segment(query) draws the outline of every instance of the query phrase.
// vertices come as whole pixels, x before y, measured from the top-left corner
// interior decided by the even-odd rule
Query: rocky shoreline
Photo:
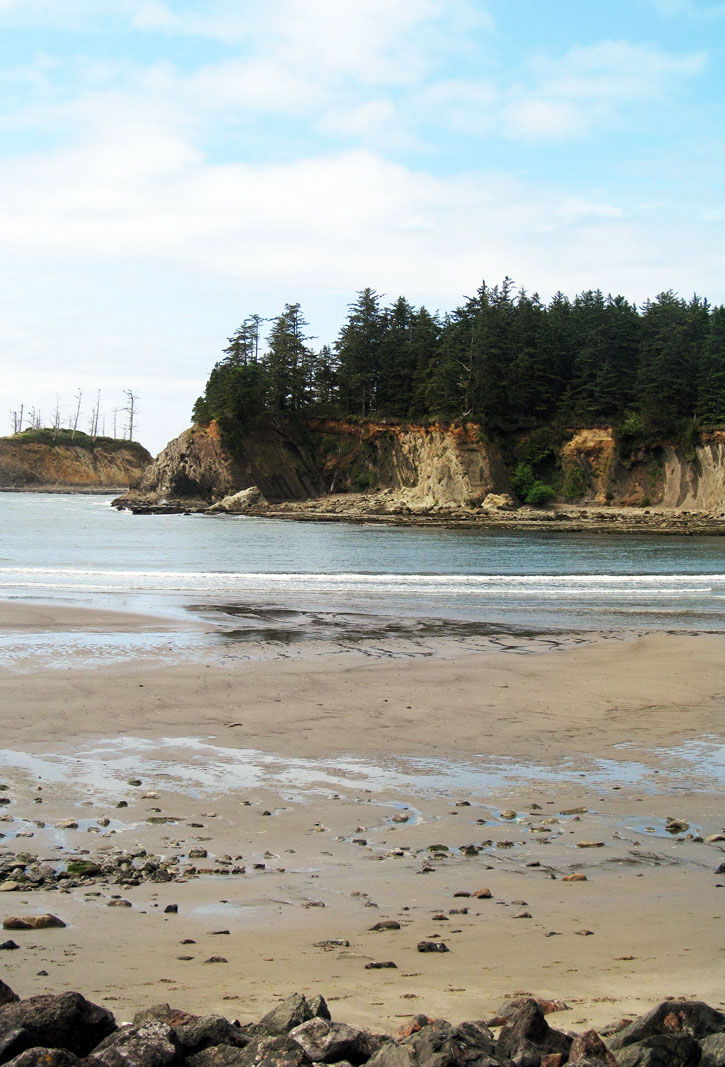
[[[308,1067],[320,1063],[358,1067],[548,1067],[721,1067],[725,1062],[725,1014],[700,1001],[665,1000],[638,1019],[622,1019],[602,1029],[576,1033],[551,1027],[544,1016],[568,1008],[564,1003],[517,996],[504,1002],[494,1018],[454,1024],[418,1013],[391,1036],[333,1021],[325,997],[291,994],[256,1022],[243,1025],[219,1016],[193,1015],[162,1002],[136,1014],[132,1023],[119,1024],[109,1010],[91,1002],[76,991],[21,999],[7,984],[0,982],[0,1063],[15,1067],[194,1067]]]
[[[299,501],[286,501],[272,504],[264,500],[256,486],[225,498],[211,506],[206,501],[194,499],[173,499],[151,503],[144,495],[128,492],[112,501],[115,507],[139,515],[175,514],[228,514],[309,522],[382,524],[392,526],[433,526],[551,532],[623,533],[725,536],[725,514],[661,508],[618,507],[602,505],[556,505],[540,508],[524,506],[516,508],[508,498],[478,506],[454,504],[425,506],[409,502],[404,495],[389,490],[373,493],[353,493],[335,494]]]

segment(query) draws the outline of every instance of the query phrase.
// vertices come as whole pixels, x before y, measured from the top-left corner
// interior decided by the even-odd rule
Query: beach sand
[[[2,673],[3,743],[0,860],[24,851],[56,868],[71,857],[110,859],[117,848],[180,859],[178,867],[214,871],[167,882],[115,885],[102,878],[63,888],[0,892],[0,917],[53,912],[67,928],[8,933],[20,947],[1,956],[3,978],[23,996],[72,988],[111,1008],[119,1020],[154,1002],[251,1021],[292,991],[324,994],[335,1018],[389,1030],[417,1012],[458,1020],[491,1017],[505,997],[524,991],[570,1004],[555,1025],[579,1029],[641,1012],[665,996],[686,996],[722,1006],[724,876],[714,872],[725,859],[723,832],[722,765],[716,758],[723,725],[723,636],[657,633],[561,643],[550,652],[525,645],[423,657],[331,649],[325,654],[256,661],[232,653],[185,656],[183,649],[96,665],[81,657],[58,666],[21,664]],[[15,603],[0,606],[0,632],[164,630],[146,617]],[[420,953],[415,946],[424,939],[445,941],[447,953]],[[689,828],[673,834],[664,830],[667,816],[685,820]],[[392,918],[398,930],[371,931],[373,924]],[[375,961],[394,961],[396,969],[365,969]],[[454,895],[488,888],[491,898]],[[115,894],[133,906],[108,907]],[[204,858],[189,858],[189,849],[207,850]],[[587,880],[562,880],[577,871]]]

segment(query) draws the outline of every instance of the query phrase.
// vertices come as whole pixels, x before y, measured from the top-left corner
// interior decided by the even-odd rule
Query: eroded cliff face
[[[485,440],[477,424],[393,425],[379,422],[336,419],[311,419],[293,426],[255,431],[233,457],[224,447],[217,424],[189,429],[169,444],[145,472],[136,491],[121,499],[121,504],[202,508],[256,485],[268,502],[299,501],[331,494],[388,492],[388,503],[418,512],[451,506],[473,509],[511,493],[510,472],[498,442]],[[725,431],[709,433],[689,461],[673,444],[663,444],[622,457],[609,428],[573,430],[559,450],[553,480],[560,502],[628,507],[655,507],[716,513],[725,509]],[[507,447],[511,465],[511,441]]]
[[[192,427],[170,442],[144,473],[133,496],[144,499],[148,504],[182,504],[190,506],[207,506],[229,495],[254,485],[259,487],[267,500],[302,499],[319,495],[324,487],[322,476],[316,465],[312,450],[289,433],[269,427],[246,440],[238,455],[234,457],[224,448],[218,426],[213,422],[207,427]]]
[[[508,477],[498,446],[485,443],[476,424],[391,425],[372,422],[350,422],[343,420],[313,420],[310,424],[318,440],[317,451],[329,492],[371,489],[391,489],[398,492],[409,504],[430,507],[445,504],[480,504],[489,492],[505,491],[508,487]]]
[[[570,498],[622,506],[650,506],[692,511],[719,512],[725,508],[725,431],[712,431],[704,434],[701,443],[694,449],[694,456],[686,456],[680,448],[670,443],[637,449],[626,460],[619,456],[611,429],[579,429],[562,447],[561,456],[564,484]]]
[[[139,479],[152,457],[146,450],[137,445],[126,447],[110,448],[100,444],[92,448],[63,444],[49,444],[27,441],[15,437],[0,439],[0,488],[29,489],[51,488],[58,489],[104,489],[115,490],[132,485]]]

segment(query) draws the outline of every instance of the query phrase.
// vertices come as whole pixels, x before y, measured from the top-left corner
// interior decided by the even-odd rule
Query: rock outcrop
[[[313,450],[303,444],[297,435],[290,431],[269,427],[246,439],[236,455],[224,448],[218,425],[213,422],[207,427],[192,427],[170,442],[143,474],[136,489],[120,502],[126,506],[180,506],[193,509],[205,509],[223,499],[256,485],[267,500],[297,499],[318,496],[324,489],[322,477],[314,459]]]
[[[138,480],[152,459],[146,449],[134,442],[105,442],[101,440],[91,445],[68,442],[48,443],[19,435],[0,439],[0,488],[34,490],[48,489],[85,491],[98,490],[116,490],[130,486]]]

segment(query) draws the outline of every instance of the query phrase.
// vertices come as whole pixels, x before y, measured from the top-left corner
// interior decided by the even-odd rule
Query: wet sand
[[[2,955],[3,978],[22,995],[76,987],[124,1017],[155,1001],[252,1020],[290,991],[325,994],[336,1017],[389,1029],[417,1011],[457,1020],[490,1016],[506,996],[521,990],[564,1000],[573,1008],[556,1025],[582,1027],[643,1010],[665,996],[688,996],[722,1006],[722,929],[725,841],[705,839],[723,832],[721,740],[723,636],[658,634],[542,644],[519,636],[508,646],[446,648],[445,655],[371,654],[376,643],[254,662],[243,645],[210,646],[188,657],[182,647],[98,665],[81,655],[59,667],[19,663],[0,675],[4,743],[0,859],[25,852],[57,870],[72,856],[109,861],[117,849],[178,860],[172,880],[119,886],[97,877],[70,887],[0,892],[0,917],[51,911],[69,924],[66,928],[7,933],[21,946]],[[0,631],[23,627],[60,634],[85,624],[83,612],[16,604],[0,609]],[[143,629],[149,620],[89,613],[87,627]],[[423,939],[445,940],[448,953],[419,953],[415,946]],[[401,929],[374,933],[369,928],[383,919],[397,919]],[[666,817],[684,819],[687,830],[667,832]],[[367,970],[366,963],[389,960],[397,969]],[[455,896],[488,887],[492,897]],[[129,900],[131,907],[108,907],[114,896]],[[564,882],[575,871],[587,880]]]

